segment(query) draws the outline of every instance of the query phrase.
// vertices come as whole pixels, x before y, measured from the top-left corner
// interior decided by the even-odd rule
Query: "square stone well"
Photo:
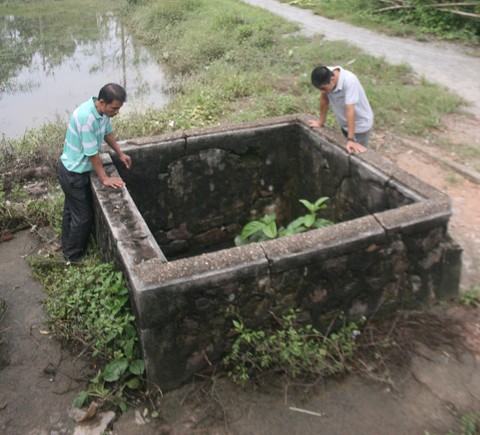
[[[126,170],[114,155],[102,154],[107,172],[119,174],[127,183],[127,189],[117,190],[103,187],[94,174],[92,179],[96,208],[96,233],[103,255],[119,264],[127,276],[148,379],[165,391],[176,387],[211,362],[219,361],[232,342],[232,319],[237,315],[250,327],[265,327],[292,308],[300,308],[304,321],[324,330],[342,310],[349,318],[385,314],[401,308],[419,308],[435,299],[454,297],[458,292],[461,264],[461,248],[450,239],[447,230],[451,209],[448,197],[370,150],[361,155],[349,155],[344,148],[344,139],[329,129],[309,129],[307,115],[294,115],[238,125],[227,125],[128,141],[121,146],[133,159],[131,171]],[[248,221],[275,211],[279,225],[284,225],[307,212],[299,200],[306,199],[312,202],[322,196],[331,198],[323,216],[337,223],[333,226],[264,242],[235,247],[234,238]]]

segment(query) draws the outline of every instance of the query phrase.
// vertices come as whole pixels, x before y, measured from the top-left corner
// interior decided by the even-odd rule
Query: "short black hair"
[[[311,74],[311,81],[313,85],[313,86],[317,88],[330,82],[331,77],[333,77],[333,73],[330,69],[325,66],[318,66],[313,69],[313,70]]]
[[[108,104],[112,103],[115,99],[123,103],[125,102],[127,97],[125,89],[121,86],[114,83],[110,83],[103,86],[99,92],[98,99],[103,101]]]

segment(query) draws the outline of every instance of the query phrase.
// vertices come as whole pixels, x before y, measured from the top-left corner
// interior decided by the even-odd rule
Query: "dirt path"
[[[290,21],[298,23],[306,37],[321,33],[328,40],[342,40],[352,43],[371,55],[382,58],[393,64],[404,63],[410,65],[417,74],[426,77],[429,81],[441,84],[452,90],[471,104],[469,109],[480,121],[480,51],[475,58],[466,54],[455,44],[426,42],[420,42],[397,37],[391,37],[353,26],[349,24],[325,18],[314,14],[310,11],[273,0],[242,0],[246,3],[266,9]]]
[[[436,162],[415,148],[409,147],[411,140],[403,140],[403,147],[399,142],[394,149],[384,150],[380,153],[396,162],[398,166],[422,179],[431,185],[444,192],[450,197],[452,206],[452,215],[449,225],[449,232],[452,237],[463,249],[462,260],[462,270],[461,291],[466,291],[473,285],[480,285],[480,184],[474,183],[457,172]],[[447,161],[448,156],[442,158]]]
[[[6,302],[6,310],[0,326],[3,342],[0,346],[0,354],[5,366],[0,368],[0,434],[24,434],[35,433],[36,429],[47,428],[63,433],[72,433],[73,421],[65,417],[66,409],[62,404],[71,403],[85,378],[85,362],[71,357],[68,353],[62,350],[60,344],[51,338],[44,322],[44,312],[40,303],[43,293],[41,285],[30,277],[30,268],[24,258],[25,254],[30,254],[38,248],[38,242],[27,232],[15,233],[13,241],[0,244],[0,295]]]

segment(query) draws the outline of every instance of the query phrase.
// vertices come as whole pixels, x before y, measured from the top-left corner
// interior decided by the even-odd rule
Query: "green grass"
[[[474,46],[480,42],[480,20],[446,12],[428,6],[433,3],[440,3],[432,0],[412,0],[404,2],[415,7],[400,9],[379,13],[375,11],[392,5],[384,1],[376,0],[280,0],[281,2],[308,9],[323,17],[344,21],[357,26],[366,28],[393,36],[405,36],[415,38],[419,40],[429,40],[434,39],[458,41]],[[473,7],[469,6],[450,8],[470,13],[480,14],[480,4]]]
[[[462,143],[452,142],[452,140],[447,138],[440,138],[436,143],[437,146],[447,152],[455,156],[455,160],[459,161],[461,163],[466,164],[470,164],[473,162],[479,162],[480,165],[480,148],[471,145],[467,143]]]
[[[456,111],[461,103],[460,99],[442,88],[416,78],[408,66],[393,66],[366,54],[350,44],[324,41],[321,37],[308,38],[296,35],[297,26],[267,12],[234,0],[192,0],[184,1],[167,0],[160,2],[144,2],[129,12],[125,19],[136,39],[147,45],[169,73],[167,87],[175,94],[170,103],[162,110],[151,110],[114,119],[114,127],[120,139],[159,134],[174,130],[231,122],[240,122],[299,112],[317,114],[319,93],[310,85],[310,73],[314,66],[320,63],[345,66],[358,75],[365,88],[374,111],[377,130],[388,129],[391,133],[421,136],[440,126],[444,115]],[[32,130],[21,140],[1,139],[0,167],[2,175],[14,163],[18,166],[47,165],[54,169],[63,143],[65,124],[59,120],[40,129]],[[330,114],[327,123],[336,128],[334,117]]]
[[[397,133],[421,135],[440,126],[443,115],[456,111],[462,101],[439,86],[415,78],[409,67],[388,65],[384,61],[365,54],[350,44],[324,41],[321,37],[309,39],[291,34],[296,28],[275,16],[234,1],[192,0],[187,3],[168,1],[141,8],[134,15],[134,32],[146,43],[159,44],[157,55],[167,66],[172,76],[172,87],[178,95],[163,111],[135,116],[135,133],[154,134],[172,129],[187,128],[226,122],[237,122],[298,112],[317,113],[319,93],[310,84],[310,72],[317,63],[345,65],[358,75],[365,87],[376,116],[376,127]],[[127,119],[117,125],[123,136],[128,136]],[[330,117],[330,125],[335,126],[334,117]]]

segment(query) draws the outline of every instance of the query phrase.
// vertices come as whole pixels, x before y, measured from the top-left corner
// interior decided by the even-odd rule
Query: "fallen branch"
[[[445,8],[456,7],[472,7],[479,6],[479,2],[457,2],[455,3],[439,3],[428,5],[422,6],[425,8],[433,8],[439,10],[444,10]],[[392,6],[381,8],[374,11],[374,13],[379,13],[391,11],[395,10],[408,9],[413,9],[418,7],[415,5],[410,5],[402,3],[400,4],[397,3]],[[456,14],[473,18],[480,18],[480,15],[473,13],[455,10],[449,10],[447,11]],[[390,1],[386,3],[392,4]]]
[[[293,407],[289,407],[290,410],[293,411],[299,412],[303,413],[320,417],[323,417],[323,414],[311,411],[310,411],[303,409]]]
[[[480,15],[478,14],[470,13],[461,11],[453,10],[449,10],[445,12],[449,12],[453,14],[457,14],[458,15],[467,17],[476,19],[480,19]]]

